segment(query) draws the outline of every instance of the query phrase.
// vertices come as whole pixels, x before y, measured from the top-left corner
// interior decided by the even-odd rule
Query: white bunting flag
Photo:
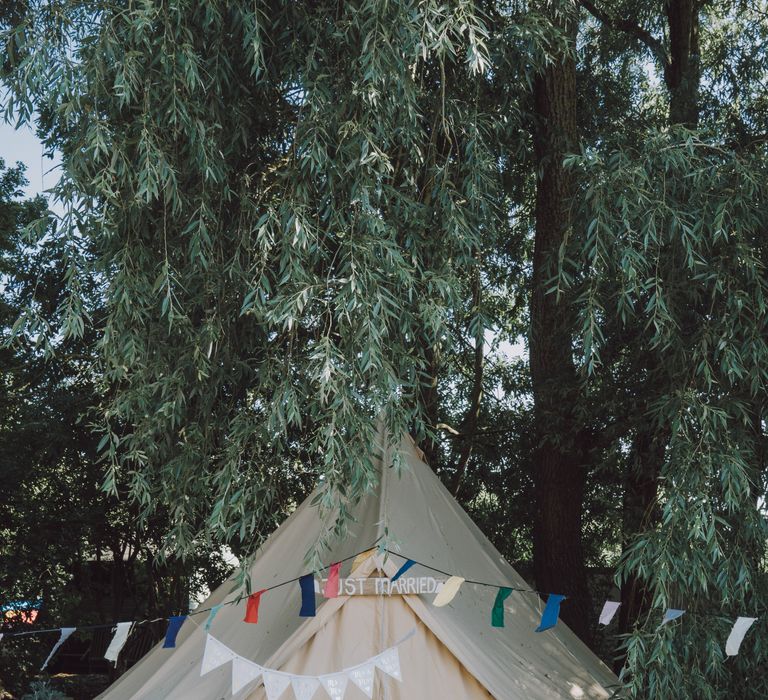
[[[401,682],[402,680],[398,650],[394,646],[393,648],[388,649],[377,657],[375,663],[377,667],[387,674]]]
[[[291,679],[291,684],[296,700],[310,700],[314,695],[320,686],[320,682],[316,677],[304,676],[293,676]]]
[[[61,628],[60,633],[60,637],[55,645],[44,662],[40,670],[44,670],[56,652],[67,639],[75,632],[76,628]]]
[[[127,640],[134,622],[119,622],[116,626],[114,635],[105,653],[104,658],[116,665],[119,654]]]
[[[349,670],[347,674],[349,678],[368,698],[372,699],[375,667],[373,663],[367,663]]]
[[[731,631],[726,643],[726,654],[729,656],[737,656],[740,646],[747,632],[757,619],[752,617],[738,617]]]
[[[267,700],[277,700],[283,693],[291,683],[291,679],[289,675],[267,671],[265,670],[263,674],[265,691],[267,696]]]
[[[610,624],[621,604],[620,602],[606,601],[599,618],[599,623],[606,626]]]
[[[210,635],[206,635],[206,642],[201,669],[201,676],[202,676],[235,658],[237,656],[230,649]]]
[[[346,674],[340,673],[339,674],[329,675],[320,677],[320,682],[331,700],[343,700],[348,682],[348,677]]]
[[[456,576],[452,576],[448,579],[447,579],[433,601],[433,606],[438,607],[442,607],[451,602],[458,592],[465,579],[462,577]]]
[[[261,676],[265,690],[267,700],[280,700],[290,685],[295,700],[314,700],[318,690],[322,687],[331,700],[343,700],[351,680],[369,699],[373,697],[376,668],[401,682],[402,680],[398,646],[413,636],[416,630],[414,628],[393,646],[365,662],[356,666],[318,676],[296,675],[268,669],[240,656],[210,635],[206,635],[206,644],[203,656],[201,675],[232,661],[232,693],[236,694]]]
[[[674,609],[667,609],[664,615],[661,625],[668,623],[681,617],[685,612],[684,610]]]
[[[235,656],[232,661],[232,693],[234,694],[262,675],[263,669],[261,666],[239,656]]]

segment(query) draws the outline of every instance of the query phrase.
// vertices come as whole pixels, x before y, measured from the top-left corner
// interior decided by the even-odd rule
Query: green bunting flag
[[[503,628],[504,626],[504,609],[503,604],[512,592],[512,588],[500,587],[497,594],[492,610],[491,621],[492,626]]]

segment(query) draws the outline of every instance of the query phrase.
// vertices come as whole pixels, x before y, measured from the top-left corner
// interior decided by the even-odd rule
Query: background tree
[[[157,512],[142,531],[136,526],[137,507],[107,495],[101,488],[104,473],[97,454],[98,438],[89,421],[98,402],[99,377],[91,330],[81,336],[70,334],[63,338],[41,327],[35,335],[12,334],[12,326],[29,313],[59,329],[56,312],[67,295],[65,286],[72,273],[66,268],[72,259],[54,234],[53,221],[43,197],[23,201],[21,194],[25,182],[21,166],[6,169],[0,160],[0,273],[3,277],[0,328],[4,342],[0,356],[0,416],[0,465],[4,486],[0,498],[0,587],[3,604],[41,600],[38,621],[45,627],[58,624],[102,624],[127,618],[146,619],[187,609],[190,598],[202,588],[219,584],[228,570],[219,553],[206,548],[183,561],[171,556],[164,566],[154,561],[168,526],[167,513]],[[23,692],[50,649],[50,634],[42,637],[17,638],[0,648],[0,676],[9,691]],[[88,315],[100,314],[98,280],[92,280],[83,292]],[[30,247],[26,233],[37,225],[45,231],[36,247]],[[4,621],[4,632],[29,628],[18,618]],[[98,656],[101,638],[92,637],[93,655]],[[85,645],[89,634],[80,632],[76,643]],[[50,341],[49,353],[42,347]]]

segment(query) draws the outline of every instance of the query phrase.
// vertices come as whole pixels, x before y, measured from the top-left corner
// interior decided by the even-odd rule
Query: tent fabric
[[[434,594],[393,596],[341,596],[326,600],[318,597],[317,617],[300,618],[301,593],[297,583],[265,592],[262,599],[258,625],[242,623],[245,602],[221,607],[209,632],[234,652],[268,668],[297,673],[331,673],[377,655],[416,624],[417,634],[400,649],[404,682],[383,678],[377,670],[375,700],[394,700],[418,698],[524,700],[607,699],[618,682],[613,673],[561,622],[546,632],[536,634],[544,604],[536,594],[513,593],[504,603],[506,627],[494,629],[488,620],[498,590],[465,582],[456,597],[442,609],[431,605]],[[328,563],[344,560],[369,547],[387,532],[389,549],[401,548],[403,557],[370,557],[351,575],[368,577],[379,567],[392,577],[408,557],[467,579],[526,589],[527,584],[496,550],[423,461],[416,445],[407,436],[393,449],[381,435],[380,484],[353,509],[352,534],[335,543],[326,554]],[[205,640],[204,621],[190,617],[179,633],[176,650],[156,648],[99,697],[108,700],[217,700],[231,697],[230,663],[199,677]],[[255,558],[250,573],[252,590],[258,590],[306,574],[303,555],[312,549],[320,534],[332,526],[333,514],[322,516],[311,503],[314,493],[271,535]],[[227,581],[202,604],[205,608],[237,599],[238,591]],[[258,681],[237,694],[240,699],[261,700],[265,693]],[[392,468],[392,449],[400,450],[403,469]],[[431,574],[416,564],[404,576],[415,577]],[[361,700],[365,697],[357,688],[347,687],[348,700]],[[290,689],[280,699],[293,700]]]
[[[304,644],[280,670],[300,674],[322,674],[328,669],[339,670],[339,659],[347,659],[353,664],[370,658],[395,643],[415,627],[416,635],[399,646],[399,653],[403,682],[399,682],[379,670],[375,672],[374,697],[389,700],[411,700],[415,698],[465,698],[469,700],[489,700],[493,698],[438,640],[399,596],[386,600],[367,597],[351,597],[308,643]],[[367,700],[365,694],[351,682],[347,686],[345,700]],[[267,700],[263,687],[255,687],[244,696],[249,700]],[[318,693],[317,698],[324,698],[323,693]]]

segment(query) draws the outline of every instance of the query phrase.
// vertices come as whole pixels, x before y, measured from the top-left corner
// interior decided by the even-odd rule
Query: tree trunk
[[[700,71],[698,2],[694,0],[669,0],[666,6],[669,40],[669,58],[664,70],[664,78],[670,101],[669,111],[670,125],[683,125],[693,129],[698,124]],[[656,518],[654,507],[657,495],[658,479],[663,463],[665,447],[668,440],[668,430],[650,422],[640,427],[635,438],[633,463],[626,478],[623,511],[623,540],[625,548],[639,532],[653,525]],[[622,583],[619,633],[627,633],[649,605],[643,582],[635,577],[629,577]],[[665,372],[659,371],[663,360],[656,352],[648,356],[648,375],[660,377],[657,381],[664,381]],[[643,416],[649,410],[646,402]],[[669,391],[668,387],[660,392]]]
[[[473,381],[469,399],[469,404],[461,426],[461,445],[457,462],[456,474],[452,490],[454,497],[458,497],[462,482],[465,476],[476,436],[483,395],[484,351],[484,335],[485,329],[482,324],[477,323],[474,340],[473,359]],[[479,314],[482,295],[482,289],[480,269],[480,259],[477,267],[472,271],[472,314]]]
[[[669,59],[664,71],[664,80],[670,96],[669,116],[671,125],[680,124],[692,128],[697,127],[699,114],[699,90],[701,75],[699,48],[699,0],[668,0],[666,8],[669,36]]]
[[[635,437],[633,444],[631,464],[626,477],[623,504],[623,519],[622,528],[624,549],[630,544],[635,535],[657,520],[656,504],[658,480],[663,462],[668,431],[659,431],[653,424],[640,427]],[[630,631],[650,603],[648,599],[644,582],[637,577],[629,576],[621,584],[621,606],[619,610],[619,634],[624,634]],[[624,663],[621,659],[619,665]]]
[[[536,123],[534,141],[538,179],[536,195],[530,337],[529,342],[537,446],[534,456],[534,489],[536,504],[534,527],[534,572],[537,588],[549,592],[566,592],[572,598],[562,606],[562,618],[585,641],[591,638],[590,605],[582,543],[582,506],[585,478],[584,452],[581,437],[583,433],[576,410],[580,392],[573,356],[572,311],[566,299],[547,292],[556,273],[557,256],[571,229],[571,200],[573,193],[573,175],[563,167],[564,157],[576,147],[576,73],[575,56],[568,54],[555,59],[534,81]],[[559,27],[575,42],[577,23],[564,6],[555,10],[548,3],[544,11],[549,13],[552,23]]]
[[[439,353],[437,348],[424,341],[422,348],[426,364],[425,370],[420,383],[420,399],[424,414],[424,418],[430,430],[434,432],[439,421],[439,394],[438,387]],[[428,435],[419,443],[427,463],[434,471],[437,467],[439,462],[439,446],[433,438]]]

